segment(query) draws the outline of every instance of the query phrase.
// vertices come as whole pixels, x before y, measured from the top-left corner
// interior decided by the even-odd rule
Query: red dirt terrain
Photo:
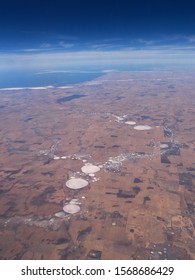
[[[0,90],[0,134],[0,254],[0,259],[178,259],[195,259],[195,128],[194,124],[195,114],[195,80],[192,73],[177,71],[153,71],[149,72],[122,72],[110,73],[93,81],[74,85],[70,88],[53,88],[45,90]],[[68,188],[66,182],[72,178],[81,178],[89,183],[84,188]],[[81,167],[91,165],[99,166],[98,171],[91,174],[82,172]],[[148,126],[148,130],[136,130],[136,126]],[[77,209],[76,213],[69,213],[62,210],[67,209]],[[63,207],[67,205],[77,205],[77,207]]]

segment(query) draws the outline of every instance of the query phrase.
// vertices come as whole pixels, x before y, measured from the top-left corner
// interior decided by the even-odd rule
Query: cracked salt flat
[[[101,170],[100,169],[98,166],[92,165],[86,165],[81,168],[81,169],[83,173],[88,174],[93,174]]]
[[[165,149],[169,147],[167,144],[162,144],[161,143],[160,148]]]
[[[136,125],[136,122],[132,121],[126,121],[125,124],[132,125]]]
[[[63,207],[64,212],[71,214],[73,214],[78,213],[81,209],[78,205],[74,204],[68,204]]]
[[[81,178],[73,178],[71,179],[66,182],[66,186],[71,189],[80,189],[86,187],[89,183],[85,180]]]
[[[147,125],[138,125],[133,128],[136,130],[141,131],[148,130],[152,129],[152,127]]]

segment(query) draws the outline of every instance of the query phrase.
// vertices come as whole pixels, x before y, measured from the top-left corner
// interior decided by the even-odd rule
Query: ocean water
[[[0,73],[0,88],[5,88],[28,87],[37,87],[52,86],[56,87],[61,86],[65,86],[71,84],[79,83],[94,79],[103,74],[100,72],[72,72],[74,73],[68,72],[54,72],[48,73],[50,72],[41,73],[34,71],[23,71],[19,70],[21,71],[5,71],[2,73]]]
[[[102,66],[98,68],[99,67],[80,69],[58,69],[54,70],[44,69],[18,69],[0,70],[0,88],[6,88],[29,87],[36,87],[55,86],[53,87],[65,86],[73,84],[92,80],[111,71],[149,71],[155,69],[152,65],[119,65],[116,67],[110,67],[107,65]]]

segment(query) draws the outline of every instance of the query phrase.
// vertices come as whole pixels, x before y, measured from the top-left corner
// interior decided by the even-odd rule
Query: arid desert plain
[[[0,91],[0,213],[0,259],[103,259],[143,259],[195,259],[195,101],[195,80],[194,73],[189,71],[157,71],[112,72],[90,81],[59,88],[50,87],[33,89],[7,90]]]

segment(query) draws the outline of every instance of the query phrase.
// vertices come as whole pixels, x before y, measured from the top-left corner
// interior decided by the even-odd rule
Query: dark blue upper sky
[[[186,44],[193,45],[195,40],[195,1],[151,0],[103,0],[68,0],[9,0],[5,1],[1,1],[0,12],[0,52],[36,51],[40,49],[41,51],[55,50],[71,50],[106,49],[123,48],[124,46],[140,48],[147,48],[152,46],[172,44],[170,45]]]
[[[0,71],[10,70],[14,71],[32,69],[40,69],[48,71],[82,69],[90,66],[94,68],[101,67],[105,69],[117,69],[118,64],[133,65],[149,64],[162,65],[195,65],[195,0],[122,0],[8,0],[0,2]]]

